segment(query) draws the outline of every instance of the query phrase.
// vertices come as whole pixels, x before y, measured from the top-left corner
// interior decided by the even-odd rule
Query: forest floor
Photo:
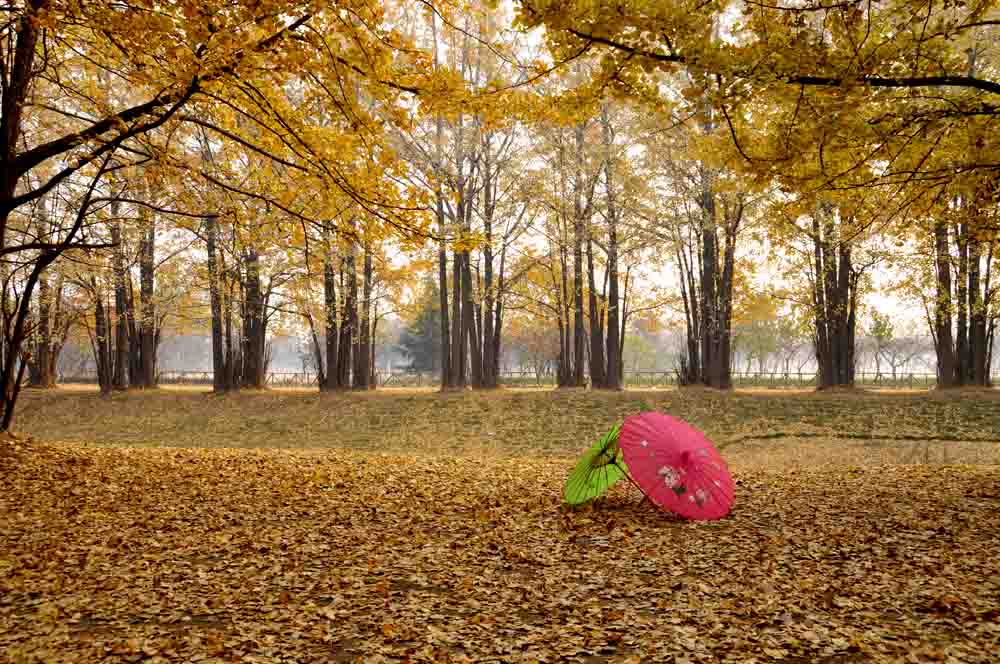
[[[102,399],[87,390],[26,393],[16,426],[30,436],[0,441],[0,662],[333,662],[362,661],[737,662],[993,661],[1000,644],[1000,402],[994,394],[718,394],[701,390],[601,394],[581,391],[507,391],[483,395],[400,391],[322,396],[291,390],[217,397],[191,390],[160,390]],[[651,510],[627,487],[617,486],[604,501],[577,511],[560,507],[561,487],[575,455],[622,416],[650,406],[686,418],[715,439],[738,481],[733,514],[716,523],[685,522]]]

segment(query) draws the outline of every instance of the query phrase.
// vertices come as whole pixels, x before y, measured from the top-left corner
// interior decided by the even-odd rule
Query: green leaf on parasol
[[[617,444],[621,426],[617,425],[586,451],[567,480],[564,491],[564,502],[571,505],[579,505],[600,496],[616,483],[625,477],[627,470],[622,453]]]

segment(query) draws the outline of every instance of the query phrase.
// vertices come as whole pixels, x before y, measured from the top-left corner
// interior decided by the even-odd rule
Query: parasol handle
[[[644,498],[643,502],[649,501],[652,505],[653,502],[642,488],[643,487],[639,486],[631,476],[627,469],[621,466],[615,461],[612,463],[621,470],[624,474],[624,475],[634,487],[640,491]]]

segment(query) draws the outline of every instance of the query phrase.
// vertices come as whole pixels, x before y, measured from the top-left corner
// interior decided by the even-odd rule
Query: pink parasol
[[[627,417],[621,429],[619,445],[632,478],[651,501],[660,507],[690,519],[716,520],[724,517],[730,510],[734,501],[734,484],[725,462],[705,435],[682,420],[657,412],[646,412]]]

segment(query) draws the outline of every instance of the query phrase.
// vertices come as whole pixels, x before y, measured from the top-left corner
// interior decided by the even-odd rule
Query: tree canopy
[[[853,382],[856,330],[881,270],[911,275],[935,349],[943,385],[988,382],[995,316],[992,262],[1000,213],[998,7],[995,0],[964,2],[692,2],[521,0],[515,3],[387,0],[333,1],[79,3],[71,0],[17,0],[3,14],[0,138],[0,258],[3,264],[3,411],[10,414],[27,366],[33,383],[46,384],[72,309],[109,389],[155,384],[156,349],[169,318],[211,331],[216,389],[264,385],[270,336],[283,329],[307,336],[324,389],[372,386],[381,321],[413,306],[412,292],[437,293],[423,305],[421,366],[440,372],[443,388],[497,387],[508,326],[535,348],[551,348],[560,384],[619,389],[633,322],[650,314],[681,323],[684,333],[682,380],[723,388],[752,331],[774,331],[784,316],[808,323],[823,386]],[[184,298],[170,281],[178,271],[198,282]],[[758,302],[771,312],[748,326],[743,315]]]

